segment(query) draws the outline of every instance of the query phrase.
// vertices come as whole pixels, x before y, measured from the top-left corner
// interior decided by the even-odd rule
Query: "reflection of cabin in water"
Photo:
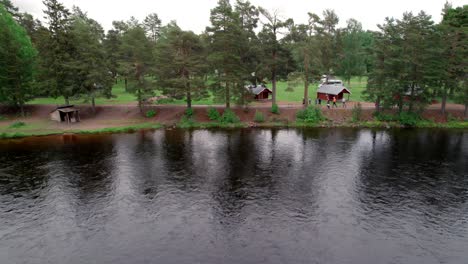
[[[269,95],[272,94],[272,91],[265,86],[264,84],[260,85],[250,85],[245,87],[248,91],[254,95],[254,99],[257,100],[267,100],[269,99]]]
[[[50,113],[50,118],[55,121],[71,123],[80,122],[79,109],[76,108],[72,105],[68,105],[64,106],[60,106]]]
[[[352,94],[351,93],[347,88],[340,84],[321,84],[317,92],[317,98],[325,101],[329,100],[333,100],[333,97],[336,97],[337,100],[341,100],[344,96],[344,94],[348,94],[348,100],[349,98],[349,94]]]

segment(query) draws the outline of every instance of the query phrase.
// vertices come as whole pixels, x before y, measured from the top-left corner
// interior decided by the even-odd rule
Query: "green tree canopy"
[[[0,3],[0,102],[11,104],[20,107],[22,115],[24,115],[23,105],[35,95],[35,90],[33,85],[33,81],[35,66],[35,60],[37,53],[30,40],[24,28],[17,24],[10,13]]]

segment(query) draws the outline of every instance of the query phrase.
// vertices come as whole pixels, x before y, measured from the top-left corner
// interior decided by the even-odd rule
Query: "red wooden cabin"
[[[337,101],[342,99],[345,93],[346,94],[351,94],[351,92],[345,87],[341,85],[337,85],[329,84],[331,85],[325,84],[320,86],[317,92],[317,98],[322,100],[324,101],[333,100],[333,97],[336,97]]]
[[[254,99],[257,100],[267,100],[269,99],[269,95],[272,94],[272,91],[268,89],[265,85],[260,85],[254,86],[256,85],[249,85],[251,86],[246,86],[246,89],[251,93],[254,95]]]

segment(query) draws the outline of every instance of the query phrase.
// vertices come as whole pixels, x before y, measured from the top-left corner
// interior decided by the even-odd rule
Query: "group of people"
[[[333,96],[333,98],[328,97],[327,104],[326,104],[328,109],[332,108],[330,107],[338,108],[337,104],[337,100],[336,96]],[[344,96],[341,100],[343,109],[344,108],[346,108],[346,100]],[[317,104],[321,105],[322,100],[319,98],[317,98],[316,103]],[[332,102],[332,106],[331,104]]]

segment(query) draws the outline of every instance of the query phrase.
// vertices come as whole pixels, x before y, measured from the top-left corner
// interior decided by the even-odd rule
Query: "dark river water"
[[[114,264],[149,263],[353,263],[468,263],[468,131],[454,130],[365,130],[343,129],[277,130],[244,129],[240,130],[163,130],[111,135],[46,137],[0,142],[0,263],[110,263]]]

